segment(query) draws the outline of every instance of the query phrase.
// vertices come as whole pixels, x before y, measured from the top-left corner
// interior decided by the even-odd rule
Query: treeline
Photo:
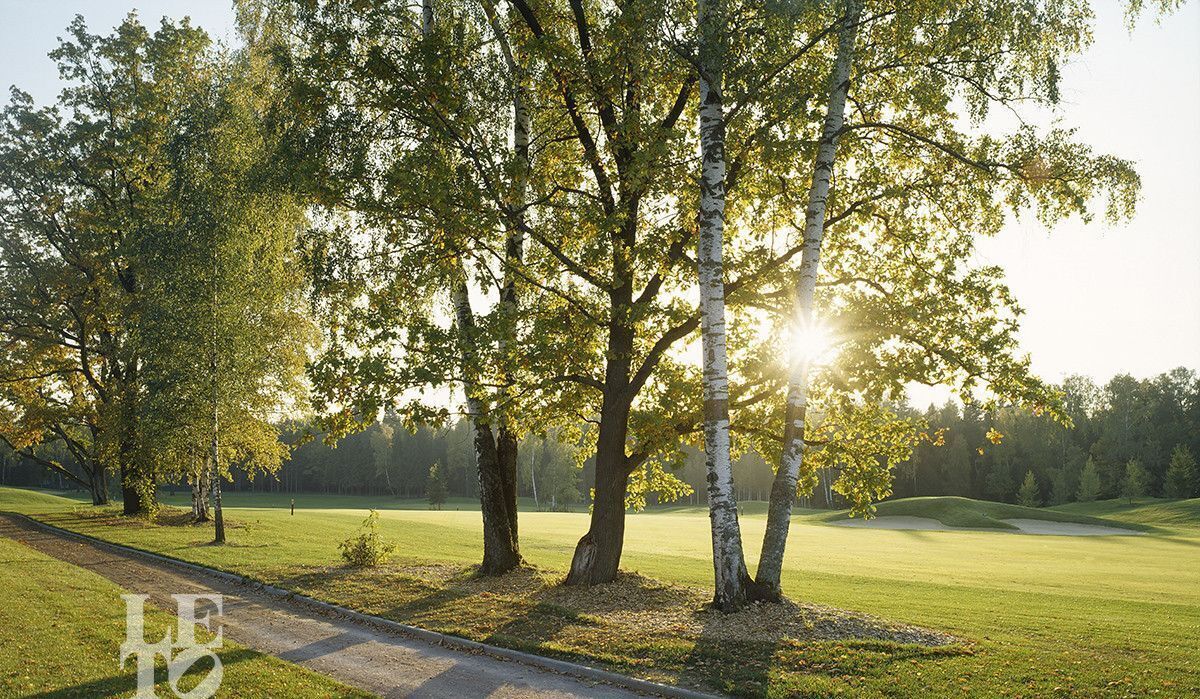
[[[1046,504],[1121,497],[1131,461],[1145,471],[1140,494],[1161,497],[1189,496],[1174,488],[1169,473],[1173,460],[1189,462],[1200,453],[1200,384],[1195,371],[1179,368],[1152,378],[1141,380],[1122,374],[1099,386],[1086,377],[1069,377],[1062,385],[1066,410],[1074,426],[1069,427],[1046,416],[1010,407],[986,414],[971,404],[961,408],[952,402],[940,408],[930,407],[923,415],[933,431],[944,430],[942,447],[926,442],[916,448],[912,459],[896,468],[895,496],[954,495],[1017,503],[1022,485],[1031,472],[1036,486],[1036,502]],[[1095,475],[1097,484],[1083,483],[1085,471]],[[988,439],[989,430],[999,434],[999,444]],[[1190,496],[1199,494],[1193,473]]]
[[[1144,468],[1143,496],[1166,497],[1200,497],[1200,476],[1193,457],[1200,452],[1200,379],[1193,370],[1181,368],[1142,381],[1122,374],[1100,386],[1083,376],[1068,377],[1061,386],[1073,425],[1068,426],[1050,417],[1011,407],[989,412],[953,401],[920,413],[907,406],[899,413],[919,415],[928,423],[930,436],[914,449],[913,457],[895,465],[892,497],[952,495],[1007,502],[1020,502],[1022,485],[1031,472],[1036,486],[1032,500],[1043,505],[1121,497],[1131,460]],[[391,418],[345,438],[332,447],[297,424],[282,429],[284,443],[296,445],[276,474],[233,471],[229,488],[236,491],[306,492],[424,498],[428,495],[430,469],[436,464],[448,496],[478,498],[478,482],[469,423],[461,420],[446,428],[420,427],[411,432]],[[585,485],[595,473],[591,458],[580,463],[579,446],[529,435],[520,443],[519,494],[543,509],[583,508],[589,500]],[[0,445],[0,484],[69,488],[73,483]],[[738,500],[766,500],[774,477],[773,465],[754,451],[733,461]],[[672,472],[690,489],[681,498],[692,505],[705,502],[705,469],[703,452],[684,446],[682,459]],[[816,490],[800,495],[811,507],[844,507],[846,500],[826,486],[840,477],[836,463],[818,474]],[[70,455],[63,450],[56,457],[70,465]],[[1095,486],[1085,481],[1088,469],[1094,474]],[[1176,477],[1171,472],[1173,463],[1184,470]],[[649,504],[659,503],[655,492]]]
[[[1080,500],[1082,476],[1090,461],[1099,489],[1085,495],[1086,499],[1121,498],[1130,460],[1146,470],[1142,495],[1179,498],[1183,494],[1172,490],[1168,472],[1178,451],[1188,460],[1200,453],[1200,379],[1193,370],[1182,368],[1143,380],[1120,374],[1100,386],[1086,376],[1070,376],[1059,386],[1071,424],[1013,406],[986,411],[977,404],[952,401],[920,411],[906,405],[897,409],[899,415],[918,416],[927,423],[929,437],[916,446],[912,456],[893,467],[893,497],[952,495],[1015,503],[1027,474],[1034,474],[1037,504],[1060,504]],[[398,424],[384,422],[343,440],[334,450],[317,440],[300,446],[280,471],[279,482],[288,489],[343,493],[386,494],[409,498],[424,498],[431,464],[443,464],[450,495],[475,498],[478,493],[469,426],[464,421],[442,430],[423,427],[411,434]],[[534,498],[534,484],[541,482],[540,500],[550,504],[546,494],[558,489],[558,504],[587,503],[587,492],[575,486],[589,482],[594,467],[589,459],[578,465],[574,445],[530,437],[520,445],[520,496]],[[774,475],[774,466],[755,451],[735,459],[733,467],[739,500],[767,500]],[[682,459],[670,468],[689,488],[685,501],[703,504],[706,484],[703,452],[684,446]],[[840,477],[841,464],[834,463],[818,472],[815,490],[800,495],[813,507],[846,507],[845,498],[828,487]],[[1190,497],[1200,495],[1196,472],[1192,471]],[[657,494],[650,495],[650,504],[658,503]]]

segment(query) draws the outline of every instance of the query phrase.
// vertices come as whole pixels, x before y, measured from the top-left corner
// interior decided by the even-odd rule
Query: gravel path
[[[628,697],[643,696],[618,687],[593,683],[507,660],[454,650],[344,619],[323,616],[237,584],[52,533],[18,517],[0,514],[0,534],[54,557],[99,574],[131,592],[146,594],[161,609],[174,610],[173,593],[218,593],[224,596],[224,631],[227,637],[249,648],[294,662],[348,684],[385,697]]]

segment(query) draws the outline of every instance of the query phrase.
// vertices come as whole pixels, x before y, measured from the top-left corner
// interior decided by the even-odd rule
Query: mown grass
[[[802,512],[794,521],[784,573],[785,590],[794,599],[874,614],[887,619],[947,631],[972,641],[969,646],[938,650],[875,642],[808,642],[766,633],[755,639],[729,640],[715,627],[692,634],[656,627],[641,633],[617,622],[647,604],[629,598],[623,608],[596,608],[593,595],[576,604],[551,592],[562,588],[513,577],[517,584],[474,582],[468,575],[479,554],[479,514],[473,511],[381,510],[382,534],[399,545],[396,564],[376,571],[353,571],[340,566],[336,545],[354,530],[375,500],[339,500],[331,509],[253,507],[256,498],[239,494],[228,547],[210,547],[208,528],[149,525],[117,517],[80,517],[68,501],[28,506],[47,521],[106,538],[252,576],[395,619],[482,640],[589,661],[650,678],[687,681],[748,696],[936,696],[1007,697],[1188,696],[1200,693],[1200,518],[1191,517],[1197,502],[1098,503],[1065,514],[1074,518],[1104,515],[1106,519],[1155,528],[1143,537],[1066,537],[968,531],[894,531],[833,527],[818,521],[829,513]],[[703,592],[712,581],[707,517],[703,508],[673,508],[669,514],[643,513],[628,517],[624,568]],[[529,512],[521,516],[522,552],[551,584],[568,564],[575,539],[586,529],[586,514]],[[756,552],[763,532],[763,517],[749,512],[742,518],[747,551]],[[1041,517],[1065,511],[1039,509]]]
[[[984,501],[952,496],[929,496],[885,501],[878,504],[876,516],[908,516],[934,519],[948,526],[971,528],[990,528],[1010,530],[1018,530],[1015,526],[1004,521],[1008,519],[1037,519],[1049,521],[1086,524],[1135,529],[1146,529],[1146,527],[1126,522],[1102,519],[1079,512],[1042,508],[1031,508],[1013,504]],[[826,521],[834,521],[847,518],[846,512],[838,512],[821,518]]]
[[[124,669],[118,669],[119,647],[125,637],[125,604],[119,595],[124,591],[101,576],[50,557],[11,540],[0,538],[0,697],[83,697],[132,696],[136,690],[135,660],[129,659]],[[252,651],[226,640],[218,653],[225,671],[219,697],[371,697],[286,661]],[[177,623],[174,616],[147,605],[145,619],[145,637],[153,643]],[[196,685],[212,665],[204,660],[182,679],[179,687],[186,692]],[[156,676],[158,696],[174,696],[167,683],[165,664],[159,659]],[[0,492],[0,501],[12,502],[12,494]],[[204,630],[197,629],[199,639]]]
[[[1105,518],[1110,522],[1123,522],[1136,526],[1148,526],[1165,531],[1186,534],[1200,526],[1200,498],[1185,500],[1164,500],[1148,498],[1138,498],[1131,505],[1124,499],[1071,504],[1058,506],[1052,509],[1065,513]]]

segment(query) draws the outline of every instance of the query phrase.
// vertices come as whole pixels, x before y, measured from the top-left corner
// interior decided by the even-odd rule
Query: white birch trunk
[[[422,0],[422,37],[427,39],[432,31],[434,18],[433,9],[433,4],[432,0]]]
[[[698,0],[701,77],[699,115],[702,157],[698,229],[698,258],[703,360],[704,436],[715,582],[714,606],[725,611],[735,610],[745,602],[748,577],[745,565],[732,474],[725,316],[725,295],[722,258],[725,199],[725,125],[721,89],[723,54],[722,36],[725,30],[720,0]]]
[[[830,182],[835,161],[837,140],[844,123],[844,113],[853,61],[854,48],[862,9],[861,0],[846,0],[843,24],[838,35],[838,47],[830,79],[827,113],[817,154],[807,208],[801,264],[796,282],[794,320],[802,332],[812,327],[815,319],[813,300],[820,259]],[[757,577],[760,586],[774,596],[780,595],[780,577],[793,504],[805,446],[805,426],[810,366],[807,357],[792,362],[785,418],[784,442],[779,469],[772,487],[767,524]]]
[[[214,258],[214,274],[212,343],[209,366],[211,386],[212,412],[211,417],[210,472],[215,530],[214,544],[223,544],[226,540],[224,525],[219,466],[219,389],[217,371],[216,308],[216,297],[215,286],[217,278],[215,272],[216,264]]]

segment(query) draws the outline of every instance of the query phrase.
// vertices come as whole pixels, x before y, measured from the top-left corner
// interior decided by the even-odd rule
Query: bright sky
[[[1161,23],[1143,19],[1131,35],[1125,27],[1121,1],[1095,0],[1097,19],[1094,47],[1064,71],[1061,124],[1078,128],[1079,138],[1096,149],[1135,161],[1144,182],[1137,218],[1117,227],[1068,221],[1049,232],[1032,219],[1013,223],[997,238],[982,242],[980,260],[1005,267],[1015,294],[1026,310],[1021,337],[1037,371],[1052,381],[1072,373],[1088,374],[1102,381],[1121,371],[1143,378],[1181,365],[1200,370],[1200,2],[1194,0]],[[0,0],[0,88],[16,84],[42,103],[52,100],[59,89],[57,72],[47,55],[74,15],[82,11],[93,31],[105,31],[118,23],[133,6],[148,25],[162,16],[189,16],[216,37],[232,37],[232,8],[219,0]],[[945,399],[945,392],[917,387],[912,390],[913,403],[920,406]]]

